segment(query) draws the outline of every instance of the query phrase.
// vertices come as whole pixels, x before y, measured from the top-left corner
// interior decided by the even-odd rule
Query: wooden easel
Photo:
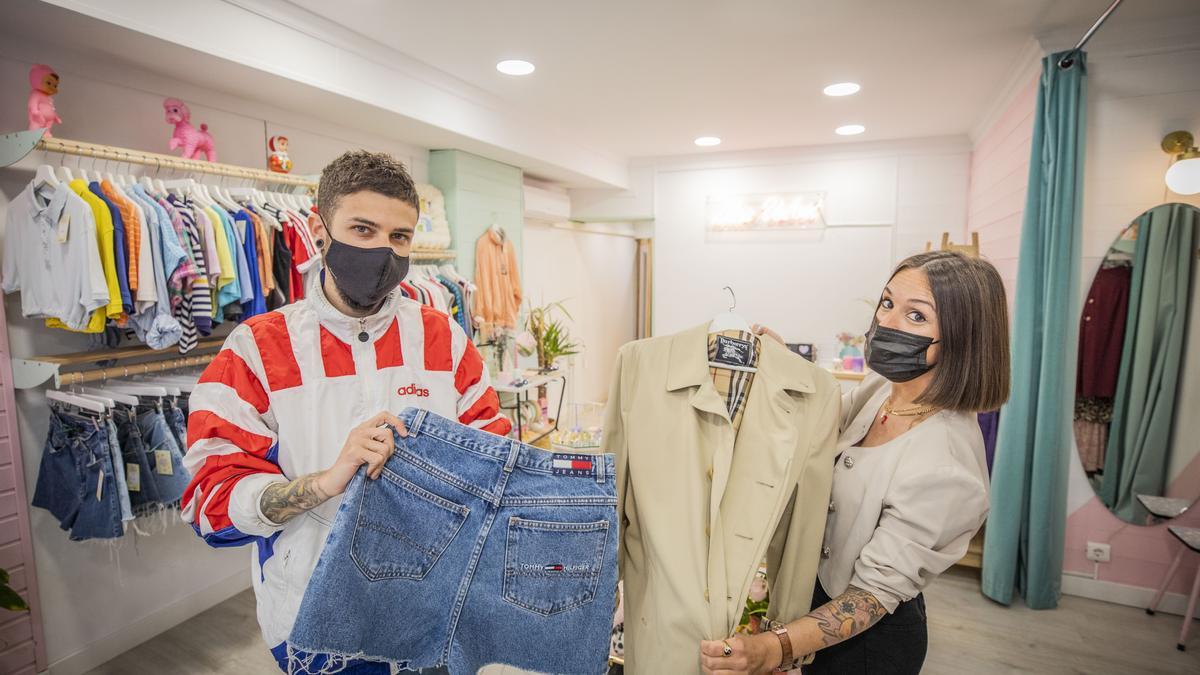
[[[953,251],[961,253],[969,257],[978,258],[980,254],[979,251],[979,237],[978,232],[971,232],[971,244],[955,244],[950,241],[950,234],[947,232],[943,232],[941,241],[940,250],[945,251]],[[927,242],[925,251],[932,251],[932,242]]]

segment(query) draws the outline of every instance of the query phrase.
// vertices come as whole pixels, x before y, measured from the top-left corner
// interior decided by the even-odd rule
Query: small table
[[[557,429],[561,413],[565,392],[566,376],[560,373],[542,374],[531,374],[527,373],[522,376],[527,380],[527,383],[519,387],[514,387],[506,385],[493,385],[494,390],[499,394],[511,394],[515,396],[516,402],[515,406],[505,406],[501,404],[502,410],[515,410],[517,422],[517,440],[523,443],[534,444],[541,440]],[[539,387],[556,381],[560,383],[559,403],[553,427],[540,435],[526,442],[523,437],[523,416],[520,405]]]
[[[1146,612],[1151,615],[1155,613],[1167,587],[1177,571],[1184,556],[1187,552],[1200,553],[1200,528],[1177,526],[1169,526],[1168,530],[1181,544],[1180,549],[1171,564],[1164,579],[1153,600]],[[1177,645],[1178,651],[1185,651],[1187,638],[1192,618],[1195,612],[1200,591],[1200,569],[1198,569],[1195,577],[1186,612],[1183,618],[1183,623]]]
[[[1191,506],[1191,501],[1182,499],[1140,494],[1135,494],[1137,499],[1153,518],[1149,524],[1153,524],[1153,519],[1173,519],[1185,513]]]

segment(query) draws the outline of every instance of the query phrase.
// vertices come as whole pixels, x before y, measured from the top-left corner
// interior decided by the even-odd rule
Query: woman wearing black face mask
[[[804,673],[919,673],[927,648],[926,613],[922,590],[931,580],[961,559],[988,512],[988,475],[976,412],[998,409],[1009,395],[1008,323],[1004,285],[992,264],[951,252],[930,252],[910,257],[898,265],[883,290],[867,335],[866,358],[872,372],[855,391],[843,396],[841,436],[812,612],[787,624],[785,631],[734,639],[701,645],[705,673],[762,673],[779,666],[789,653],[798,659],[816,653]],[[756,332],[783,341],[767,328]]]

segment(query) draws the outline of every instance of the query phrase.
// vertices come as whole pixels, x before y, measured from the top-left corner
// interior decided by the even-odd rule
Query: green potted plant
[[[0,608],[15,612],[20,611],[27,611],[29,608],[24,599],[8,585],[10,578],[8,573],[5,569],[0,569]]]
[[[573,319],[561,301],[557,301],[541,306],[531,308],[526,316],[525,327],[532,339],[532,345],[518,340],[519,349],[524,356],[532,356],[536,354],[539,372],[545,375],[557,369],[556,362],[559,358],[579,353],[579,344],[571,339],[569,330],[563,321],[552,316],[557,310],[568,319]],[[543,420],[548,419],[547,388],[542,384],[538,389],[538,398]]]

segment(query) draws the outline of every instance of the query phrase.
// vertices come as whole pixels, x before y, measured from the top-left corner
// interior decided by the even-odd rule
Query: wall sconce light
[[[1165,181],[1168,188],[1175,193],[1183,195],[1191,195],[1200,193],[1200,150],[1196,147],[1193,135],[1186,131],[1174,131],[1164,137],[1161,146],[1163,151],[1175,157],[1175,161],[1166,172]]]

